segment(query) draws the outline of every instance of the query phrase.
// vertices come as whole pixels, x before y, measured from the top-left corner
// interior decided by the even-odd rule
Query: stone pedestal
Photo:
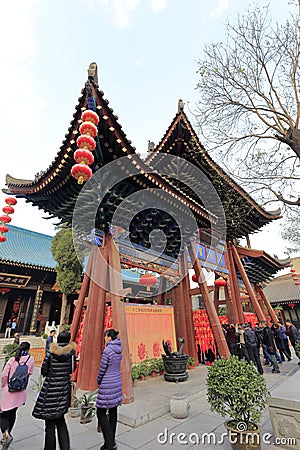
[[[280,438],[280,448],[289,449],[293,449],[300,448],[300,402],[286,399],[272,397],[268,400],[269,412],[275,439]]]
[[[171,397],[170,402],[170,411],[173,417],[176,418],[182,419],[187,417],[190,406],[187,396],[184,395],[179,393],[176,393]]]
[[[272,391],[272,396],[268,400],[268,404],[269,412],[275,439],[280,439],[280,448],[291,450],[293,449],[300,448],[300,389],[295,388],[296,386],[300,386],[300,371],[298,370],[295,374],[291,376],[279,386]]]

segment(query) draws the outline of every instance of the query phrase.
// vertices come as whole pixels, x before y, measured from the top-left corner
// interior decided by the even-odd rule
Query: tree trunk
[[[60,331],[63,331],[66,323],[66,318],[67,300],[67,296],[64,292],[62,295],[61,313],[60,316]]]

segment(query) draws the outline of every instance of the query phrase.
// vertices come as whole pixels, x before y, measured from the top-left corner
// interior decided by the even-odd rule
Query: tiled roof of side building
[[[290,301],[294,302],[300,301],[300,286],[294,284],[293,280],[290,274],[286,274],[276,278],[269,284],[264,288],[264,292],[267,297],[272,304],[284,303],[288,303]]]
[[[51,249],[52,237],[47,235],[10,225],[9,228],[9,232],[5,235],[7,239],[5,243],[0,243],[0,261],[5,262],[12,262],[28,266],[32,266],[50,269],[55,269],[56,263],[52,256]]]

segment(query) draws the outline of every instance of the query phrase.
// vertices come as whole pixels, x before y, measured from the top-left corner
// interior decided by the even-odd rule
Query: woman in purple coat
[[[104,443],[101,447],[101,450],[113,450],[117,448],[115,442],[115,437],[117,421],[117,407],[122,404],[122,381],[120,369],[120,365],[122,358],[122,347],[120,339],[118,337],[119,332],[113,329],[105,330],[105,349],[104,349],[97,377],[97,383],[100,385],[96,402],[98,422],[101,426],[104,438]]]

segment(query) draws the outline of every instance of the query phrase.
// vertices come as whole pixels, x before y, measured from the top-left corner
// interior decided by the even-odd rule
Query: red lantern
[[[96,125],[98,125],[99,121],[99,117],[96,112],[95,112],[92,110],[86,110],[82,113],[81,118],[83,122],[89,121]]]
[[[85,149],[79,149],[75,151],[74,155],[74,159],[77,163],[82,164],[91,165],[94,161],[94,157],[92,153],[89,150]]]
[[[5,233],[9,231],[9,228],[8,227],[4,225],[0,225],[0,233]]]
[[[294,283],[295,281],[299,281],[299,278],[295,277],[296,278],[293,278]]]
[[[217,287],[222,287],[227,285],[227,284],[226,280],[222,278],[219,278],[214,281],[214,285]]]
[[[6,241],[6,237],[2,235],[0,235],[0,242],[5,242]]]
[[[92,151],[95,149],[96,145],[94,138],[88,135],[82,135],[78,137],[76,141],[78,147],[82,149],[84,148],[90,151]]]
[[[10,292],[10,288],[1,287],[0,290],[0,294],[1,292],[4,296],[4,294]]]
[[[93,138],[97,136],[98,131],[96,126],[91,122],[84,122],[80,125],[79,130],[81,135],[89,135],[93,137]]]
[[[156,284],[157,280],[155,276],[149,273],[150,274],[145,274],[140,276],[140,284],[147,286],[147,291],[150,291],[150,287],[152,284],[152,286]]]
[[[295,303],[289,303],[288,306],[293,309],[296,305]]]
[[[10,217],[7,215],[3,216],[0,216],[0,222],[4,223],[8,223],[11,222],[11,217]]]
[[[196,274],[195,273],[192,277],[192,281],[195,282],[199,281],[198,280],[198,278]]]
[[[153,275],[149,273],[150,274],[145,274],[140,276],[140,284],[145,285],[155,285],[157,281],[156,277]]]
[[[9,205],[10,206],[4,206],[2,210],[5,214],[12,214],[14,213],[14,209],[13,207]]]
[[[292,275],[291,273],[292,277],[297,277],[297,273],[292,273]]]
[[[9,205],[15,205],[17,204],[17,200],[16,199],[12,197],[9,197],[5,199],[5,202]]]
[[[87,165],[83,164],[77,164],[73,166],[71,170],[71,175],[76,179],[77,179],[78,184],[83,184],[83,182],[88,181],[92,176],[92,170]],[[1,221],[1,217],[0,219]]]
[[[299,280],[298,282],[293,283],[296,285],[300,285],[300,284]]]

